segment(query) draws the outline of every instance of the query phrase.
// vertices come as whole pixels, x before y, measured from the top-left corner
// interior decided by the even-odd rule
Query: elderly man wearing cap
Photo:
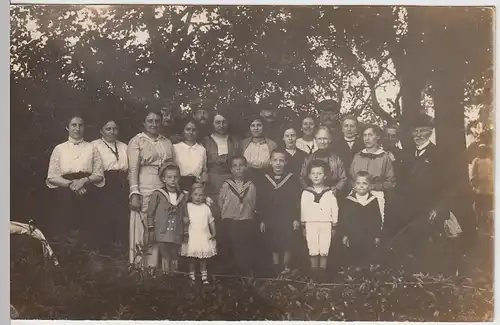
[[[400,175],[400,184],[398,192],[399,196],[398,202],[397,217],[402,218],[398,220],[399,226],[404,226],[403,222],[410,225],[408,230],[405,234],[405,239],[412,249],[418,249],[420,244],[435,234],[439,225],[443,226],[443,222],[438,222],[437,216],[440,220],[445,214],[443,208],[445,208],[447,203],[443,195],[443,184],[438,165],[438,154],[436,146],[430,140],[433,130],[433,126],[431,118],[426,115],[419,115],[412,121],[412,136],[414,141],[414,145],[406,151]]]
[[[340,106],[338,102],[332,99],[324,100],[317,104],[317,110],[319,114],[320,126],[324,126],[329,129],[332,137],[332,143],[337,143],[338,139],[342,139],[343,136],[342,129],[339,118],[340,112]]]

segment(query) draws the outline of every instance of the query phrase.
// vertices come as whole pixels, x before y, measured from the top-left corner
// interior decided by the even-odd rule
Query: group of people
[[[248,119],[247,137],[228,133],[228,119],[219,113],[211,117],[206,109],[198,109],[188,118],[176,120],[168,108],[147,112],[143,120],[144,130],[131,139],[128,144],[118,141],[119,127],[115,119],[103,120],[100,131],[101,138],[89,143],[83,140],[85,125],[81,115],[70,116],[67,127],[69,140],[56,146],[51,156],[46,183],[57,196],[51,233],[54,237],[63,236],[73,229],[78,229],[87,244],[105,252],[114,242],[129,243],[129,262],[144,267],[160,268],[166,272],[178,270],[181,255],[188,261],[190,279],[194,281],[196,264],[200,263],[201,281],[208,283],[207,260],[217,255],[234,261],[235,271],[245,275],[253,275],[259,259],[268,252],[273,274],[289,273],[292,259],[296,258],[297,237],[303,236],[310,259],[310,269],[313,275],[320,277],[324,274],[333,241],[339,239],[351,256],[350,263],[363,262],[377,246],[388,243],[403,226],[413,224],[407,238],[413,246],[428,237],[435,227],[429,226],[436,217],[442,191],[438,173],[436,147],[430,140],[433,128],[431,119],[425,115],[417,117],[412,124],[413,147],[402,148],[397,125],[389,125],[382,129],[375,125],[360,126],[356,116],[340,116],[340,107],[334,100],[326,100],[318,105],[319,117],[304,116],[297,127],[291,122],[278,122],[273,108],[263,107],[258,115]],[[181,127],[181,133],[172,132],[174,122]]]

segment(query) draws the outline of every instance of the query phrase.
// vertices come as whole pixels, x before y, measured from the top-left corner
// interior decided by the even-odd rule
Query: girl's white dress
[[[215,240],[210,239],[211,236],[210,232],[209,223],[214,222],[214,220],[210,208],[205,204],[196,205],[190,201],[187,205],[187,209],[189,218],[189,227],[188,229],[189,237],[188,241],[182,244],[181,249],[181,254],[182,256],[198,258],[208,258],[217,254]]]

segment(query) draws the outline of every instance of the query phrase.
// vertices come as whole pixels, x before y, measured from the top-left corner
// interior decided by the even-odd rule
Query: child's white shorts
[[[319,255],[324,256],[328,256],[329,251],[331,242],[332,232],[332,224],[329,222],[305,222],[306,239],[310,257]]]

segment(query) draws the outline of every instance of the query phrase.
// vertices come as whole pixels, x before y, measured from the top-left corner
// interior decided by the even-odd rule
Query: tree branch
[[[371,108],[374,113],[383,119],[390,123],[394,122],[394,119],[391,114],[382,109],[376,97],[376,82],[364,68],[360,65],[359,65],[357,69],[364,77],[370,87],[370,95],[372,106]]]

